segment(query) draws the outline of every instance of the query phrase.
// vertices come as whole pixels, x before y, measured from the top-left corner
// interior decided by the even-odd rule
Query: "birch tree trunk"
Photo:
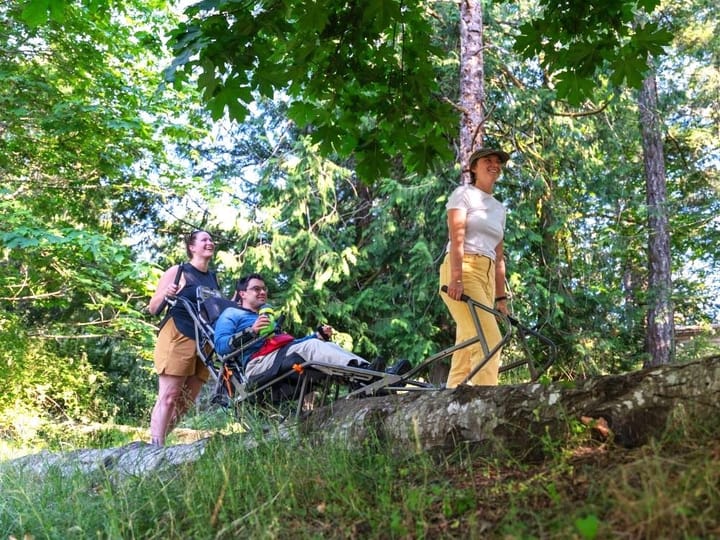
[[[462,181],[469,181],[467,160],[474,149],[481,146],[484,138],[484,120],[485,97],[484,82],[483,37],[483,18],[482,5],[479,0],[460,0],[460,107],[462,111],[460,126],[460,160],[463,172]]]
[[[646,184],[649,234],[648,249],[648,301],[646,347],[649,357],[645,362],[644,367],[655,366],[670,363],[674,353],[674,332],[673,309],[671,298],[672,283],[670,257],[670,246],[666,200],[666,174],[664,163],[663,141],[657,109],[657,97],[656,80],[654,74],[645,79],[639,97],[639,103]]]

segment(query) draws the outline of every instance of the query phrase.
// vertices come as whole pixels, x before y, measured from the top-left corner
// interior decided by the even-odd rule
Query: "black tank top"
[[[183,263],[182,268],[182,273],[185,279],[185,284],[178,294],[195,304],[197,300],[197,288],[202,286],[217,290],[220,289],[215,272],[203,272],[188,263]],[[171,315],[178,330],[187,337],[194,339],[195,335],[194,324],[193,320],[182,305],[179,302],[170,308],[169,314]]]

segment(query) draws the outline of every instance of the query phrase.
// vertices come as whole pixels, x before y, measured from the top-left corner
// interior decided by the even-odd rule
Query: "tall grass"
[[[428,528],[426,517],[432,504],[449,493],[432,489],[435,464],[425,455],[401,461],[374,441],[353,450],[339,444],[317,447],[300,440],[267,442],[249,450],[237,441],[244,435],[231,435],[214,439],[203,459],[193,466],[180,467],[167,474],[116,482],[109,478],[89,479],[80,475],[67,479],[52,474],[42,482],[7,473],[2,478],[4,501],[0,510],[0,537],[31,535],[37,538],[99,537],[106,538],[299,538],[355,536],[360,537],[397,537],[424,535]],[[399,485],[411,480],[418,485],[403,491]]]
[[[244,442],[250,434],[229,431],[212,439],[204,456],[195,463],[143,477],[120,480],[107,476],[61,476],[55,471],[42,480],[0,468],[0,538],[170,538],[295,538],[504,538],[720,538],[720,444],[715,435],[720,427],[719,416],[679,410],[664,436],[639,449],[630,450],[594,440],[589,431],[574,434],[570,440],[549,442],[546,460],[529,464],[511,456],[483,459],[468,445],[447,454],[409,453],[372,439],[350,449],[343,441],[319,445],[302,438],[282,439],[270,438],[249,449]],[[264,426],[250,426],[251,435],[264,433]]]

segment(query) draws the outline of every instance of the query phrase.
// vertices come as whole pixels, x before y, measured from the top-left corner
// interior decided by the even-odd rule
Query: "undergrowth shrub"
[[[4,325],[15,326],[7,330],[13,333],[11,338],[6,333],[0,340],[0,385],[2,389],[0,396],[0,432],[4,436],[23,440],[35,438],[38,430],[47,422],[72,420],[84,422],[104,421],[113,415],[112,405],[104,398],[103,390],[107,382],[105,375],[92,368],[84,352],[72,357],[58,356],[49,341],[29,339],[18,325],[13,325],[11,318],[4,318]]]

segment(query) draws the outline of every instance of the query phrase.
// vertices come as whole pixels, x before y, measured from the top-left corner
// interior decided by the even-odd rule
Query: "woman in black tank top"
[[[152,443],[161,446],[165,444],[166,437],[193,404],[202,386],[208,380],[209,372],[197,353],[193,321],[184,309],[178,303],[170,309],[168,319],[158,334],[154,358],[156,371],[158,375],[158,397],[151,414],[150,431]],[[198,230],[190,234],[185,241],[189,262],[174,266],[165,271],[148,306],[149,311],[155,315],[163,311],[166,297],[181,296],[195,301],[198,286],[220,289],[215,274],[209,271],[209,265],[216,247],[211,236],[207,231]]]

